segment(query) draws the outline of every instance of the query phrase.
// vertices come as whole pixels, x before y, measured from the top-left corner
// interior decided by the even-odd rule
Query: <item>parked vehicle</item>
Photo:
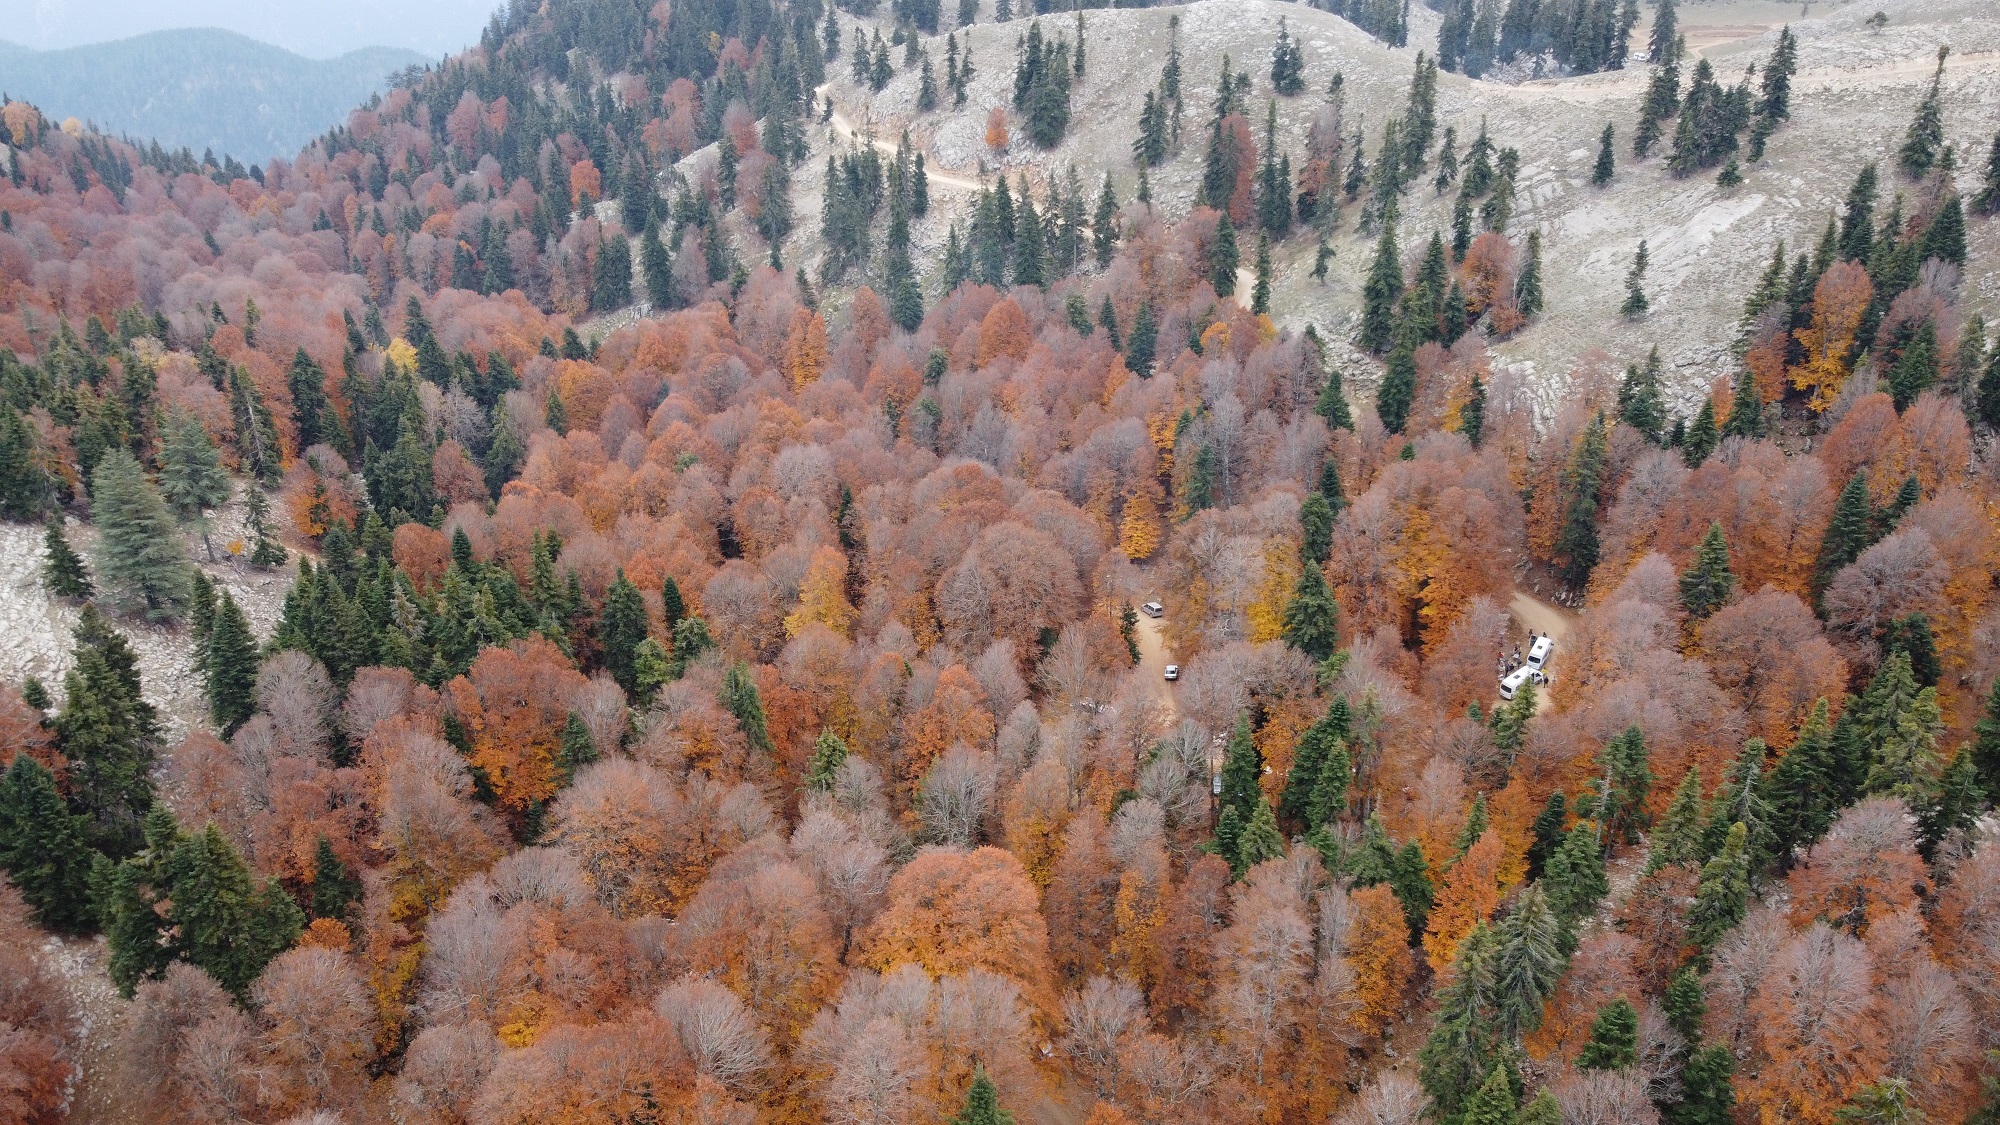
[[[1164,608],[1162,604],[1156,601],[1150,601],[1140,606],[1140,611],[1147,616],[1156,619],[1162,618],[1164,614]]]
[[[1546,686],[1552,679],[1539,669],[1525,664],[1507,675],[1500,683],[1500,695],[1504,700],[1513,700],[1522,684],[1531,682],[1538,686]]]
[[[1179,676],[1179,668],[1177,664],[1169,664],[1165,666],[1164,675],[1165,681],[1177,681]]]
[[[1534,638],[1525,659],[1526,666],[1538,669],[1543,669],[1552,655],[1553,647],[1553,639],[1545,635]]]

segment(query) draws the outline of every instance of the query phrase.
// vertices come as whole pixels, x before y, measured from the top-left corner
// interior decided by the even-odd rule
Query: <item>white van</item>
[[[1151,618],[1158,619],[1163,617],[1164,613],[1163,605],[1156,601],[1150,601],[1139,606],[1141,612]]]
[[[1544,669],[1552,653],[1553,643],[1551,638],[1545,635],[1535,638],[1526,656],[1525,662],[1527,666],[1539,670]]]
[[[1535,667],[1525,664],[1503,678],[1500,683],[1500,695],[1504,700],[1513,700],[1522,684],[1532,682],[1538,686],[1546,685],[1551,678]]]

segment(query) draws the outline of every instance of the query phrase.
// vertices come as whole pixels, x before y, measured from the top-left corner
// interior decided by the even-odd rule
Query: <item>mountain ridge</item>
[[[357,106],[383,90],[394,73],[428,60],[417,52],[391,47],[365,47],[328,59],[313,59],[223,28],[191,28],[152,32],[97,44],[43,51],[0,39],[0,57],[7,61],[6,92],[41,105],[56,121],[73,116],[110,133],[157,140],[164,146],[238,157],[247,163],[292,156]]]

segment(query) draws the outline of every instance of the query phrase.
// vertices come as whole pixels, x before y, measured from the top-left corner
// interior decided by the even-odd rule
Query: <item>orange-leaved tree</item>
[[[470,762],[484,772],[501,808],[517,818],[552,797],[562,782],[559,766],[560,734],[568,715],[570,698],[588,683],[554,644],[537,635],[505,647],[485,649],[466,673],[447,686],[447,696],[471,744]]]
[[[940,848],[925,849],[893,877],[887,891],[887,904],[864,938],[859,951],[860,962],[879,971],[910,963],[935,976],[958,974],[978,967],[1016,981],[1028,1001],[1047,1012],[1053,1005],[1047,928],[1039,911],[1036,893],[1017,859],[999,848],[984,847],[961,853]]]
[[[1872,285],[1866,270],[1856,262],[1839,262],[1829,267],[1814,289],[1811,324],[1793,333],[1806,354],[1803,362],[1789,370],[1793,387],[1811,392],[1809,405],[1816,412],[1824,411],[1833,401],[1849,375],[1849,358],[1859,327],[1873,295]]]
[[[1441,971],[1453,958],[1461,941],[1480,923],[1491,915],[1500,898],[1497,876],[1503,846],[1498,835],[1490,827],[1446,873],[1422,940],[1428,962],[1434,971]]]

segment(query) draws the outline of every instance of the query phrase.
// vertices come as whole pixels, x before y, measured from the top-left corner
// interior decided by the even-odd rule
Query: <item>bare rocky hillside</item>
[[[0,638],[0,679],[17,685],[30,676],[41,679],[60,704],[63,677],[73,663],[73,633],[80,607],[49,594],[41,575],[46,556],[41,525],[0,523]],[[193,647],[187,624],[153,625],[137,619],[112,617],[113,622],[130,640],[139,658],[144,694],[160,711],[170,742],[207,719],[203,682],[195,667]],[[197,535],[184,536],[188,557],[238,601],[258,638],[268,638],[277,625],[295,570],[289,566],[266,570],[252,566],[226,548],[249,540],[241,503],[235,503],[211,515],[211,536],[218,562],[209,562]],[[89,561],[94,557],[96,527],[71,518],[66,532],[73,547]]]
[[[1888,171],[1912,111],[1930,81],[1938,44],[1953,47],[1944,82],[1947,136],[1958,147],[1958,187],[1973,191],[2000,120],[2000,7],[1971,0],[1880,0],[1887,27],[1869,27],[1874,3],[1795,5],[1750,1],[1679,8],[1690,50],[1711,60],[1725,85],[1768,56],[1780,25],[1790,23],[1801,42],[1791,117],[1738,188],[1720,189],[1711,173],[1676,181],[1659,156],[1635,162],[1629,144],[1650,70],[1639,60],[1622,72],[1511,83],[1441,75],[1438,130],[1456,126],[1462,146],[1486,119],[1496,144],[1518,148],[1522,162],[1512,234],[1539,227],[1545,238],[1548,311],[1532,326],[1494,348],[1496,365],[1516,368],[1545,406],[1558,402],[1574,359],[1599,348],[1621,363],[1657,345],[1669,367],[1674,395],[1684,405],[1733,367],[1729,349],[1744,299],[1779,237],[1808,250],[1865,161],[1884,161],[1885,195],[1912,187]],[[1186,103],[1182,147],[1151,179],[1155,205],[1175,217],[1191,207],[1199,176],[1205,120],[1224,56],[1256,78],[1250,111],[1260,139],[1271,49],[1281,16],[1305,46],[1308,92],[1278,103],[1280,143],[1296,156],[1333,73],[1345,75],[1345,129],[1364,124],[1371,157],[1383,122],[1403,108],[1417,51],[1435,46],[1436,16],[1416,4],[1408,48],[1388,48],[1340,18],[1297,4],[1258,0],[1205,0],[1184,6],[1087,12],[1088,72],[1075,97],[1071,133],[1055,150],[1041,153],[1021,139],[1003,156],[983,144],[988,111],[1011,102],[1014,45],[1026,22],[978,23],[965,33],[978,67],[965,107],[917,113],[917,72],[903,69],[880,94],[851,84],[846,56],[829,67],[836,118],[813,129],[814,154],[797,173],[795,263],[813,269],[825,153],[862,133],[889,147],[905,128],[929,161],[934,207],[913,234],[921,271],[933,277],[950,220],[964,220],[968,186],[1003,170],[1041,185],[1075,167],[1091,193],[1107,171],[1128,201],[1138,178],[1128,152],[1144,91],[1157,83],[1169,47],[1168,17],[1180,15]],[[1355,325],[1373,238],[1356,232],[1350,206],[1327,285],[1310,279],[1314,242],[1297,233],[1278,248],[1274,316],[1291,328],[1313,323],[1344,337]],[[2000,305],[2000,222],[1974,220],[1963,301],[1991,316]],[[1412,263],[1434,229],[1448,232],[1453,197],[1416,184],[1403,199],[1400,238]],[[1641,238],[1649,242],[1651,315],[1632,323],[1617,316],[1624,276]],[[1609,188],[1588,183],[1604,124],[1616,126],[1619,168]],[[924,41],[942,83],[943,35]],[[1046,32],[1070,34],[1072,16],[1043,16]],[[1356,359],[1349,368],[1363,386],[1374,370]],[[849,44],[858,25],[843,20]],[[1644,26],[1632,41],[1643,54]]]

